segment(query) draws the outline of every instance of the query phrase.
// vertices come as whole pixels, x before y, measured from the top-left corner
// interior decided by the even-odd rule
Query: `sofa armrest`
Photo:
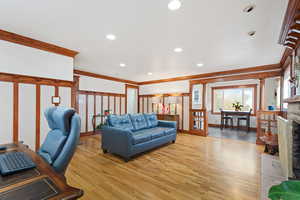
[[[158,126],[164,127],[177,128],[177,122],[176,121],[172,121],[158,120]]]
[[[102,130],[102,148],[106,150],[110,150],[114,152],[114,153],[118,153],[122,155],[126,155],[130,152],[132,139],[132,132],[128,130],[120,129],[112,127],[105,126]]]

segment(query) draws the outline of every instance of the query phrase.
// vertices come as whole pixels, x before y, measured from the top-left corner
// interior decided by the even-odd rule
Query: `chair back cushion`
[[[137,131],[142,129],[147,128],[147,123],[145,118],[143,114],[129,114],[131,121],[133,125],[134,130],[132,131]]]
[[[134,128],[130,118],[128,114],[121,115],[117,115],[111,114],[113,115],[109,115],[107,121],[109,126],[116,128],[124,129],[129,130],[133,130]]]
[[[39,151],[39,155],[46,161],[51,165],[52,165],[55,170],[59,172],[63,172],[67,166],[71,157],[72,157],[78,142],[80,134],[80,118],[74,122],[75,110],[70,108],[62,107],[50,107],[45,112],[45,116],[48,122],[48,124],[51,130],[48,134]],[[77,140],[72,147],[66,148],[66,144],[71,142],[68,140],[73,140]],[[59,162],[59,165],[55,164],[60,157],[61,162]],[[63,154],[69,155],[61,158]]]
[[[158,125],[157,115],[154,113],[150,113],[152,114],[144,114],[145,119],[146,119],[148,129],[149,128],[157,127]]]

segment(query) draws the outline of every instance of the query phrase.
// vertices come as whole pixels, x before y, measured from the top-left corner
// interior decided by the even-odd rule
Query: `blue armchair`
[[[45,116],[48,122],[48,124],[51,130],[48,134],[38,153],[41,157],[53,167],[55,171],[64,174],[65,171],[75,151],[77,145],[79,141],[80,133],[80,118],[78,114],[76,114],[74,109],[67,108],[63,107],[49,107],[45,112]]]
[[[169,142],[175,142],[177,133],[177,127],[176,122],[168,121],[161,121],[157,120],[156,114],[128,114],[120,116],[114,115],[109,115],[107,121],[109,126],[105,126],[102,131],[102,148],[104,153],[108,152],[122,156],[126,162],[130,160],[134,155],[141,153]]]

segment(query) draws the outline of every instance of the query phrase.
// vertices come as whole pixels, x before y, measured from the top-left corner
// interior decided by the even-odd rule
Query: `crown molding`
[[[74,74],[86,76],[102,79],[114,81],[125,83],[133,84],[134,85],[138,85],[139,83],[134,81],[123,79],[118,78],[110,76],[98,74],[90,72],[79,70],[74,70]]]
[[[2,40],[14,43],[25,46],[42,50],[70,57],[74,57],[80,52],[78,52],[68,49],[61,47],[48,43],[37,40],[10,32],[3,30],[0,29],[0,40]]]
[[[177,77],[173,78],[162,79],[158,80],[153,80],[149,81],[139,82],[139,85],[154,84],[158,83],[169,82],[185,80],[197,79],[204,78],[219,76],[229,75],[236,74],[246,73],[262,71],[266,71],[271,70],[280,69],[281,66],[278,64],[273,64],[269,65],[265,65],[253,67],[237,69],[231,70],[223,71],[208,73],[194,75]]]

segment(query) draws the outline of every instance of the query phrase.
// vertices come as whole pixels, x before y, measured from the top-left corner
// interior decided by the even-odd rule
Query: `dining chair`
[[[252,110],[251,108],[246,116],[242,116],[237,118],[237,128],[239,129],[241,128],[240,123],[240,121],[245,121],[246,123],[247,132],[251,131],[250,130],[250,118]]]
[[[230,121],[231,128],[233,129],[233,117],[231,116],[224,115],[226,114],[224,113],[223,109],[220,108],[221,116],[221,131],[224,127],[224,120],[225,122],[225,129],[228,125],[228,121]]]

